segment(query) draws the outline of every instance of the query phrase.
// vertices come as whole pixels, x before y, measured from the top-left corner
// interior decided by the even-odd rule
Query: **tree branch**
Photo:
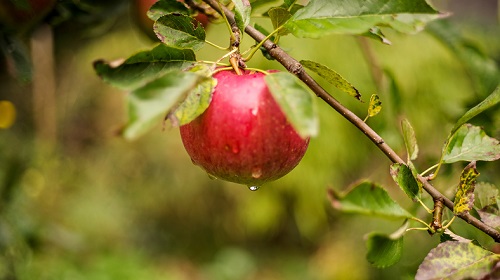
[[[370,139],[388,158],[392,162],[406,164],[402,158],[398,156],[394,150],[388,145],[384,141],[376,132],[361,119],[329,94],[309,75],[306,72],[300,63],[271,41],[267,40],[263,45],[272,57],[282,64],[289,72],[295,75],[307,85],[317,96],[323,100],[346,119],[354,125]],[[500,242],[500,233],[493,228],[485,224],[468,213],[462,213],[457,216],[492,237],[496,242]],[[452,201],[446,197],[431,185],[425,177],[418,175],[417,178],[423,184],[423,188],[433,199],[442,201],[446,207],[452,210],[454,205]],[[245,28],[245,32],[259,43],[267,37],[251,26],[249,25]],[[227,7],[222,7],[227,18],[230,23],[235,23],[234,15]],[[221,12],[216,0],[203,0],[215,10]]]

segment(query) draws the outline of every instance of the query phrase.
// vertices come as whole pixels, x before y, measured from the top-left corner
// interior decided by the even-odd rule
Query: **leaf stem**
[[[425,176],[425,174],[426,174],[432,170],[439,166],[439,164],[436,164],[432,166],[427,169],[420,174],[421,176]]]
[[[267,40],[268,40],[282,29],[282,26],[280,26],[268,35],[262,40],[254,47],[251,50],[250,54],[245,58],[244,57],[244,61],[249,61],[253,56]]]
[[[345,107],[324,89],[309,75],[306,72],[301,64],[273,42],[266,40],[262,45],[268,50],[269,54],[279,62],[291,73],[295,75],[301,80],[319,97],[346,119],[356,127],[376,145],[379,150],[384,153],[391,162],[405,164],[405,162],[376,132],[354,113]],[[500,232],[488,225],[466,212],[461,212],[458,217],[482,231],[491,237],[497,242],[500,242]],[[446,197],[433,186],[428,179],[420,175],[416,175],[417,179],[421,182],[425,191],[435,199],[442,199],[445,206],[450,209],[453,209],[454,205],[452,201]],[[231,22],[235,22],[234,15],[231,11],[224,7],[221,7],[217,0],[202,0],[223,15]],[[245,32],[258,42],[262,41],[267,37],[250,25],[245,27]]]
[[[228,48],[225,48],[218,45],[209,41],[205,40],[205,44],[206,42],[207,44],[212,46],[220,50],[226,50],[227,52]]]

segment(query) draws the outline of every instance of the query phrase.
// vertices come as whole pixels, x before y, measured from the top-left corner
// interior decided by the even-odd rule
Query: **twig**
[[[369,126],[365,122],[334,98],[315,81],[312,77],[307,74],[301,64],[269,39],[262,45],[268,50],[269,54],[282,64],[289,72],[295,75],[307,85],[312,91],[346,119],[354,125],[370,139],[388,158],[391,162],[405,164],[405,161],[398,156],[390,146],[386,144],[382,138]],[[500,242],[500,233],[493,228],[485,224],[468,213],[462,213],[457,216],[492,237],[496,242]],[[453,209],[453,202],[447,198],[431,185],[426,179],[418,174],[417,179],[422,182],[424,190],[436,200],[440,200],[448,209]],[[245,29],[246,33],[259,43],[267,37],[251,26],[249,24]],[[234,15],[231,11],[222,6],[223,11],[230,22],[235,22]],[[219,12],[221,11],[216,0],[202,0]]]

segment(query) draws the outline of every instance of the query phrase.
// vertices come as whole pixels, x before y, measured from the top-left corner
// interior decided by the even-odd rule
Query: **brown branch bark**
[[[334,98],[325,90],[309,75],[306,72],[300,63],[271,41],[268,40],[262,45],[268,50],[269,54],[282,64],[289,72],[295,75],[301,80],[320,98],[341,115],[355,126],[377,146],[388,158],[392,163],[401,163],[406,164],[402,158],[398,156],[396,152],[369,126],[365,122]],[[468,213],[462,213],[457,216],[492,237],[496,242],[500,242],[500,233],[493,228],[485,224]],[[446,207],[452,210],[454,205],[452,201],[446,197],[431,185],[425,177],[419,175],[417,178],[423,184],[423,188],[433,199],[442,201]],[[245,32],[254,39],[259,42],[265,39],[264,35],[250,25],[245,28]],[[230,23],[234,23],[234,14],[228,8],[223,7],[226,16]],[[219,12],[221,12],[216,0],[202,0]]]

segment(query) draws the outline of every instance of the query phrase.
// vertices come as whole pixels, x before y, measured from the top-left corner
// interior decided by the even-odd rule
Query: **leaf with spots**
[[[494,266],[500,259],[500,255],[494,253],[475,245],[471,242],[460,242],[448,241],[439,244],[437,247],[431,250],[420,265],[415,278],[416,280],[439,279],[484,279],[491,274]]]
[[[326,66],[316,62],[305,60],[301,60],[300,63],[305,67],[309,69],[317,74],[336,87],[340,90],[354,97],[359,100],[360,100],[361,95],[357,89],[350,83],[338,73],[332,69]]]
[[[153,25],[153,29],[157,37],[166,45],[182,49],[189,49],[198,50],[205,44],[205,29],[193,18],[186,15],[175,13],[171,13],[157,19]]]
[[[472,209],[474,202],[474,191],[476,182],[476,178],[480,175],[476,168],[476,162],[474,161],[465,167],[460,176],[460,180],[455,197],[454,202],[454,207],[453,211],[455,214],[468,213]]]
[[[317,135],[318,131],[318,116],[314,100],[313,95],[305,85],[295,76],[287,72],[277,72],[265,75],[265,80],[275,101],[276,101],[291,124],[300,135],[304,138]]]
[[[381,111],[382,107],[381,105],[382,103],[380,100],[379,96],[376,94],[372,94],[370,98],[370,100],[368,108],[368,117],[371,117],[375,116]]]

